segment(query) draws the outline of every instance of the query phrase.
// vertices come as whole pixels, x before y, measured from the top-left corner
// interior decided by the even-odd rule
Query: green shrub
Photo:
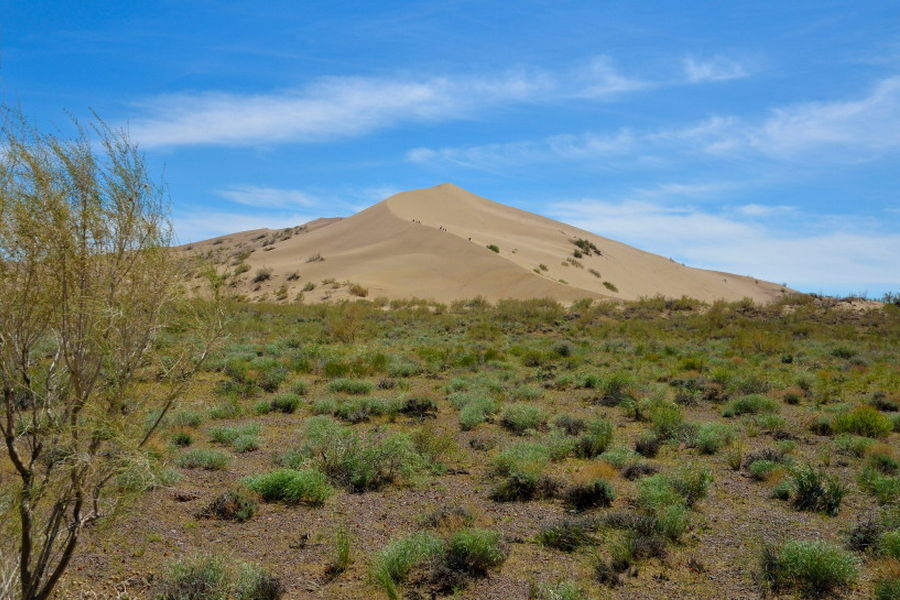
[[[842,433],[834,439],[834,444],[838,451],[845,454],[859,458],[865,455],[867,449],[875,443],[871,438],[844,433]]]
[[[512,432],[520,435],[529,430],[537,429],[546,422],[546,414],[538,407],[530,404],[520,403],[515,403],[507,406],[503,411],[501,415],[501,424],[506,428]]]
[[[691,441],[691,445],[696,448],[702,454],[712,455],[717,453],[718,451],[732,442],[735,436],[734,430],[730,425],[715,423],[704,423],[695,432]]]
[[[563,492],[562,498],[566,505],[575,510],[581,511],[602,506],[609,506],[615,498],[615,493],[611,485],[608,481],[601,479],[595,479],[591,481],[583,483],[577,483],[570,486]]]
[[[412,569],[441,554],[444,549],[444,542],[435,535],[428,532],[419,532],[393,541],[375,556],[370,569],[370,576],[374,583],[382,587],[392,600],[400,599],[398,587],[406,578]]]
[[[193,443],[193,439],[191,435],[187,432],[183,431],[177,431],[172,434],[171,440],[172,444],[178,447],[185,447],[189,446]]]
[[[793,505],[797,510],[821,512],[833,516],[838,514],[842,500],[847,491],[846,487],[841,483],[837,477],[829,474],[822,470],[809,466],[793,470]]]
[[[202,518],[208,518],[224,520],[231,520],[242,522],[249,520],[255,514],[257,507],[256,500],[244,491],[239,489],[227,491],[215,498],[197,514]]]
[[[258,436],[250,434],[247,434],[236,437],[232,443],[233,450],[238,453],[244,453],[256,450],[260,447],[260,441]]]
[[[870,406],[859,406],[848,412],[836,416],[832,423],[832,429],[838,433],[851,433],[872,438],[880,438],[885,436],[893,430],[893,424],[889,418]]]
[[[653,431],[658,440],[662,441],[678,439],[684,431],[684,418],[681,410],[678,405],[671,403],[661,403],[651,408],[650,413],[650,419]]]
[[[192,428],[196,428],[200,426],[204,420],[202,413],[191,410],[185,410],[175,413],[172,417],[171,424],[176,427]]]
[[[234,588],[234,600],[278,600],[285,592],[284,586],[278,578],[259,566],[245,563],[240,566]]]
[[[189,450],[181,454],[176,461],[177,466],[188,469],[199,468],[207,470],[221,470],[225,468],[229,461],[229,456],[225,453],[210,449],[202,449],[198,448]]]
[[[542,545],[566,552],[572,552],[583,546],[592,545],[595,541],[593,533],[599,525],[595,518],[565,518],[541,527],[536,538]]]
[[[452,569],[480,576],[485,574],[491,568],[502,564],[507,558],[501,544],[501,533],[492,530],[477,528],[467,528],[456,531],[449,539],[446,549],[446,559],[448,566]]]
[[[879,553],[884,556],[896,559],[900,559],[900,529],[894,529],[896,530],[885,532],[879,537],[877,547]]]
[[[338,393],[345,393],[355,395],[363,395],[371,393],[374,389],[374,385],[368,381],[353,379],[340,378],[332,381],[328,384],[328,388],[331,392]]]
[[[530,590],[529,598],[535,600],[590,600],[590,596],[575,582],[571,581],[561,581],[552,585],[545,584],[534,587]]]
[[[761,561],[762,580],[776,592],[785,589],[795,589],[806,595],[819,597],[850,586],[857,578],[859,571],[859,560],[850,553],[823,541],[791,541],[776,549],[768,547],[764,549]]]
[[[286,504],[298,504],[321,505],[330,497],[333,491],[324,474],[314,469],[297,470],[289,469],[281,469],[260,475],[248,477],[243,480],[244,485],[259,494],[265,502],[282,502]]]
[[[762,459],[764,460],[756,460],[748,465],[748,470],[752,477],[757,480],[764,480],[773,472],[783,467],[779,462],[772,461]]]
[[[500,252],[500,247],[495,244],[488,244],[486,247],[493,252],[498,253]]]
[[[733,417],[748,414],[775,413],[778,409],[778,403],[769,397],[758,394],[749,394],[733,400],[728,404],[723,412],[723,416],[728,417]]]
[[[593,458],[605,452],[611,443],[613,436],[613,427],[611,423],[604,419],[595,419],[586,424],[583,432],[578,439],[575,449],[575,453],[578,457],[585,458]]]
[[[237,439],[250,437],[254,438],[258,437],[261,428],[259,423],[253,422],[249,423],[227,427],[220,427],[211,429],[209,433],[212,441],[220,444],[233,445]]]
[[[340,527],[334,534],[334,553],[332,558],[326,568],[327,575],[332,578],[344,572],[349,566],[351,562],[351,539],[349,534],[344,527]]]
[[[861,488],[868,493],[875,497],[879,504],[886,505],[896,503],[900,498],[900,476],[892,476],[881,473],[875,468],[867,466],[860,473],[858,480]]]
[[[230,566],[222,556],[202,555],[194,557],[183,558],[173,562],[157,584],[154,596],[155,600],[227,600],[232,588]]]
[[[301,404],[302,400],[296,393],[289,393],[287,394],[279,394],[272,398],[270,402],[270,411],[274,412],[278,412],[286,414],[293,414]]]
[[[900,577],[886,577],[876,581],[874,591],[874,600],[897,600],[900,596]]]

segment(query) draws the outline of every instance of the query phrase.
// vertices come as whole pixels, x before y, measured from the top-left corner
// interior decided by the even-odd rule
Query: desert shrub
[[[438,411],[438,407],[435,401],[429,398],[413,397],[415,398],[407,398],[400,407],[399,412],[407,416],[422,420],[435,417]]]
[[[587,423],[582,434],[579,437],[575,449],[575,453],[578,457],[585,458],[593,458],[605,452],[611,443],[613,435],[613,427],[611,423],[604,419],[596,419]]]
[[[494,414],[499,410],[497,403],[489,398],[479,398],[470,401],[463,405],[459,413],[459,418],[460,428],[464,431],[470,430],[485,422]]]
[[[507,557],[502,547],[500,533],[492,530],[479,528],[467,528],[459,530],[453,534],[447,542],[445,560],[451,569],[462,571],[475,575],[483,575],[491,568],[502,564]]]
[[[328,577],[332,578],[346,571],[351,562],[351,539],[349,534],[344,527],[339,527],[334,535],[334,545],[332,557],[326,567],[326,573]]]
[[[650,419],[653,431],[657,438],[662,441],[678,439],[684,431],[684,418],[681,410],[678,405],[670,403],[661,403],[651,408],[650,413]]]
[[[631,389],[631,378],[625,373],[620,372],[609,375],[606,379],[601,382],[588,376],[585,380],[584,387],[593,388],[602,386],[602,395],[600,399],[601,403],[610,406],[616,406],[625,401],[634,399]]]
[[[329,391],[336,393],[344,393],[356,395],[362,395],[371,393],[374,387],[372,383],[366,381],[353,379],[340,378],[332,381],[328,384]]]
[[[398,587],[406,578],[412,569],[436,557],[443,552],[444,544],[440,538],[429,532],[418,532],[405,537],[392,541],[374,557],[370,570],[370,578],[378,585],[384,589],[391,600],[400,598]]]
[[[852,550],[862,552],[868,551],[877,548],[879,539],[885,528],[881,519],[870,515],[857,522],[848,534],[847,547]]]
[[[333,415],[343,421],[351,423],[360,423],[370,420],[373,416],[377,416],[391,413],[396,414],[400,409],[399,405],[390,405],[378,399],[365,397],[339,401],[335,403],[332,412]]]
[[[455,530],[461,527],[467,527],[473,524],[475,520],[475,516],[471,511],[464,507],[456,505],[451,505],[447,506],[443,506],[433,511],[424,517],[421,522],[422,526],[435,529]]]
[[[253,283],[260,283],[266,281],[270,279],[272,275],[272,269],[266,268],[259,268],[252,279]]]
[[[187,450],[176,459],[177,466],[188,469],[199,468],[207,470],[222,470],[228,465],[229,457],[226,453],[210,449],[198,449]]]
[[[874,600],[895,600],[900,597],[900,576],[896,577],[888,577],[882,578],[876,581],[874,589]]]
[[[321,505],[330,497],[333,491],[324,474],[314,469],[297,470],[289,469],[281,469],[260,475],[248,477],[243,480],[243,484],[260,495],[265,502],[282,502],[286,504],[298,504]]]
[[[647,458],[652,458],[657,455],[660,447],[660,439],[654,434],[650,434],[640,437],[635,443],[635,451],[639,454]]]
[[[528,598],[535,600],[590,600],[590,598],[584,590],[576,583],[572,581],[561,581],[551,585],[546,584],[535,586],[531,589]]]
[[[522,436],[526,431],[537,429],[546,422],[546,415],[540,408],[534,405],[523,403],[515,403],[507,406],[502,412],[500,421],[503,426],[512,432]]]
[[[778,470],[783,468],[781,464],[773,461],[760,459],[753,462],[748,465],[748,471],[755,480],[765,480],[773,473]]]
[[[608,281],[603,281],[603,285],[609,290],[615,293],[618,293],[618,288],[612,283]]]
[[[309,462],[328,476],[331,481],[355,492],[361,492],[378,489],[401,478],[410,479],[427,467],[427,461],[416,449],[410,434],[400,433],[381,438],[373,434],[363,437],[348,429],[338,425],[328,417],[319,416],[307,419],[305,430],[305,441],[298,453],[290,455],[281,462],[287,466]]]
[[[869,447],[873,445],[875,441],[867,437],[843,433],[834,439],[834,444],[838,451],[845,454],[859,458],[863,456]]]
[[[875,468],[867,466],[860,473],[858,479],[860,487],[869,494],[875,497],[879,504],[886,505],[896,503],[900,498],[900,476],[893,476],[884,474],[880,472]]]
[[[610,482],[600,478],[581,483],[576,483],[566,488],[562,494],[562,499],[567,506],[575,510],[581,511],[601,506],[609,506],[615,498],[615,493]]]
[[[240,489],[223,492],[197,513],[199,517],[223,520],[231,520],[241,522],[247,521],[255,514],[257,507],[256,500],[248,493]]]
[[[621,447],[614,447],[602,453],[599,458],[614,467],[620,469],[630,462],[635,460],[640,457],[638,454],[627,448]]]
[[[191,410],[183,410],[176,413],[172,416],[171,423],[174,427],[192,428],[196,428],[200,426],[204,419],[202,413]]]
[[[836,416],[832,423],[832,429],[838,433],[851,433],[872,438],[884,437],[893,430],[893,424],[889,418],[870,406],[859,406],[848,412]]]
[[[166,572],[158,578],[154,586],[153,595],[154,600],[277,600],[284,594],[284,588],[279,579],[258,566],[246,563],[233,563],[222,556],[212,555],[200,555],[178,559],[169,565]]]
[[[225,387],[227,389],[235,389],[241,396],[251,395],[257,387],[266,392],[274,392],[286,379],[288,372],[285,366],[275,359],[270,357],[256,357],[249,359],[239,357],[227,361],[224,371],[238,387],[234,388]]]
[[[193,443],[193,439],[189,432],[183,431],[174,431],[171,437],[172,444],[178,447],[185,447],[189,446]]]
[[[284,594],[285,589],[279,578],[259,566],[245,563],[240,566],[234,587],[234,600],[278,600]]]
[[[349,286],[348,290],[350,294],[359,297],[366,297],[368,294],[368,288],[365,287],[359,284],[353,284]]]
[[[269,404],[271,411],[287,414],[293,414],[301,404],[302,400],[296,393],[290,393],[288,394],[279,394],[272,398]]]
[[[230,571],[230,565],[223,557],[211,555],[182,558],[173,562],[157,583],[154,596],[155,600],[227,600],[232,587]]]
[[[236,451],[241,452],[245,452],[257,449],[259,445],[260,424],[253,422],[250,423],[228,427],[221,427],[210,430],[210,436],[213,442],[229,445]]]
[[[537,537],[538,542],[545,546],[566,552],[572,552],[583,546],[591,545],[596,542],[592,533],[598,528],[598,522],[591,518],[563,518],[540,528]]]
[[[880,535],[877,544],[877,549],[880,555],[895,559],[900,559],[900,529],[894,529],[896,530],[886,532]]]
[[[819,512],[834,516],[838,514],[842,500],[847,491],[846,487],[840,482],[838,478],[812,466],[802,467],[793,471],[793,505],[797,510]]]
[[[733,400],[728,404],[723,412],[723,416],[728,417],[733,417],[745,414],[751,414],[772,413],[778,411],[778,403],[774,400],[768,397],[757,394],[749,394]]]
[[[900,470],[900,460],[895,455],[891,446],[884,444],[876,444],[867,448],[866,455],[866,464],[871,467],[882,473],[890,475],[897,474]]]
[[[553,423],[556,427],[564,431],[567,435],[576,436],[585,430],[586,424],[585,420],[565,413],[555,416]]]
[[[700,453],[709,455],[716,454],[719,450],[732,442],[735,436],[734,429],[728,425],[717,423],[705,423],[696,430],[691,441],[691,445],[696,448]]]
[[[628,480],[634,480],[646,476],[655,474],[659,471],[655,466],[641,462],[636,462],[628,465],[622,469],[621,473],[624,478]]]
[[[859,560],[851,554],[837,547],[821,541],[791,541],[778,548],[765,547],[761,559],[761,571],[763,582],[774,590],[795,589],[808,596],[820,597],[849,586],[856,580],[859,570]]]
[[[500,252],[500,247],[495,244],[488,244],[486,247],[493,252],[498,253]]]

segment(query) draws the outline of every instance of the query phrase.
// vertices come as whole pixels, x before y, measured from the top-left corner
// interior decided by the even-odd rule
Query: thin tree
[[[211,296],[205,300],[186,298],[179,266],[170,248],[171,231],[163,189],[150,180],[141,154],[125,135],[96,120],[89,133],[79,127],[73,139],[36,132],[16,112],[6,111],[0,139],[0,437],[0,576],[6,575],[7,592],[16,587],[21,600],[44,600],[50,596],[70,562],[83,530],[98,519],[112,517],[130,494],[154,485],[155,464],[147,448],[162,420],[209,351],[219,329],[219,303]]]

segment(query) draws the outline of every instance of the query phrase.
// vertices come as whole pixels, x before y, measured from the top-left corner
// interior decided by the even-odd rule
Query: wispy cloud
[[[608,57],[597,57],[585,64],[560,73],[537,69],[518,69],[481,76],[409,77],[327,77],[316,80],[304,87],[263,94],[237,94],[221,92],[182,93],[151,98],[137,105],[141,115],[129,123],[132,136],[145,147],[172,146],[197,144],[242,145],[291,142],[314,142],[356,136],[405,123],[463,119],[501,105],[565,99],[602,99],[652,86],[647,82],[620,73]]]
[[[748,76],[749,72],[744,65],[726,57],[718,56],[704,60],[689,56],[683,60],[684,75],[689,83],[715,82],[742,78]]]
[[[816,288],[826,279],[831,286],[851,287],[865,285],[889,287],[900,283],[900,235],[890,228],[880,229],[846,219],[852,225],[836,230],[830,224],[841,219],[840,215],[817,216],[803,215],[806,221],[828,222],[830,231],[824,232],[770,227],[755,219],[754,208],[748,214],[732,214],[688,206],[675,207],[659,203],[632,200],[606,201],[588,199],[580,201],[560,202],[550,205],[548,214],[588,230],[684,261],[693,266],[746,274],[811,291],[829,291]]]
[[[298,190],[248,185],[236,185],[223,188],[216,192],[219,196],[235,203],[244,205],[270,209],[309,207],[317,204],[317,199],[302,191]]]
[[[811,160],[818,163],[866,161],[900,149],[900,76],[881,80],[859,99],[799,104],[773,109],[768,116],[755,120],[733,116],[713,116],[698,122],[641,132],[625,128],[612,132],[596,132],[556,135],[540,139],[482,145],[435,148],[416,147],[407,153],[407,159],[416,162],[446,162],[482,168],[493,168],[524,164],[582,160],[587,161],[618,156],[647,160],[655,156],[668,162],[698,155],[721,157],[745,156],[776,160]]]

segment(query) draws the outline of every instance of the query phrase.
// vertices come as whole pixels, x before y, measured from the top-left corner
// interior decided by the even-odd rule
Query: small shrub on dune
[[[333,491],[324,474],[314,469],[297,470],[287,469],[281,469],[264,474],[248,477],[243,480],[244,485],[259,494],[265,502],[282,502],[289,505],[298,504],[321,505],[330,497]]]
[[[776,592],[793,589],[808,597],[821,597],[850,586],[859,575],[859,560],[848,552],[822,541],[791,541],[778,548],[766,547],[763,551],[760,563],[761,578],[764,586]]]

